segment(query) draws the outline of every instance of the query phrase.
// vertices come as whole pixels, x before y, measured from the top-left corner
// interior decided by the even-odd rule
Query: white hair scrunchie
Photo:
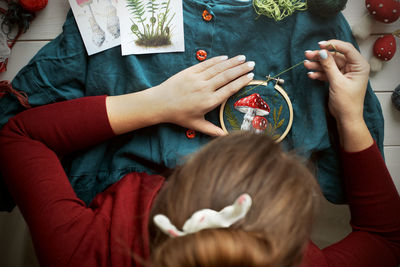
[[[209,209],[204,209],[197,211],[184,223],[182,232],[179,230],[172,224],[167,216],[160,214],[155,215],[153,219],[154,223],[160,228],[160,230],[171,237],[177,237],[182,236],[200,231],[204,229],[219,228],[227,228],[246,216],[252,204],[252,198],[247,194],[242,194],[237,198],[233,204],[224,208],[219,212]]]

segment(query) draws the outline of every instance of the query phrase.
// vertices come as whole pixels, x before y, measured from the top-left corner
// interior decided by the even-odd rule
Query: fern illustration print
[[[120,19],[126,21],[121,21],[122,32],[121,36],[122,40],[122,55],[133,54],[173,52],[183,51],[184,47],[183,29],[182,0],[126,0],[121,2],[126,2],[120,4]]]

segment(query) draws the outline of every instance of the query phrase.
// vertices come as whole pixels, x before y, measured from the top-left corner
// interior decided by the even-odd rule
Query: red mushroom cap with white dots
[[[392,34],[388,34],[381,37],[376,40],[373,47],[373,50],[375,57],[384,61],[387,61],[391,59],[394,55],[396,51],[396,42],[395,38]]]
[[[261,116],[255,116],[252,122],[253,129],[254,128],[258,130],[264,131],[266,128],[268,123],[267,119]]]
[[[270,107],[268,105],[261,97],[258,93],[254,93],[254,94],[248,96],[241,99],[240,99],[234,103],[234,107],[238,110],[243,113],[246,113],[251,107],[251,109],[255,109],[256,115],[263,116],[268,115],[270,111]]]
[[[384,23],[390,23],[395,21],[399,18],[400,14],[400,1],[396,0],[365,0],[366,8],[367,8],[369,12],[374,18],[375,19]]]

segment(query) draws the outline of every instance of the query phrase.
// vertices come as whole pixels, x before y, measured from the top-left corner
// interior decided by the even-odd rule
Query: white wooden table
[[[7,72],[0,74],[0,80],[12,80],[19,70],[34,56],[37,51],[60,33],[69,7],[68,0],[50,0],[46,8],[42,11],[37,13],[37,16],[26,33],[22,35],[12,50],[12,54],[9,60]],[[382,71],[370,77],[372,86],[381,103],[385,120],[385,154],[387,164],[398,190],[400,190],[400,111],[396,110],[390,100],[392,92],[400,83],[400,50],[392,60],[385,64]],[[11,214],[0,214],[0,250],[3,255],[0,259],[0,266],[36,266],[26,226],[17,210]],[[347,206],[337,206],[324,202],[322,211],[317,224],[316,230],[312,239],[322,246],[326,245],[340,239],[347,234],[350,229],[348,225],[349,217]],[[343,13],[351,26],[359,21],[366,11],[364,5],[364,1],[354,0],[348,0],[347,6]],[[377,22],[373,27],[373,32],[392,32],[400,27],[400,19],[396,22],[388,25]],[[376,36],[359,43],[363,55],[367,58],[371,57],[373,44]],[[397,51],[400,47],[400,40],[397,38]]]

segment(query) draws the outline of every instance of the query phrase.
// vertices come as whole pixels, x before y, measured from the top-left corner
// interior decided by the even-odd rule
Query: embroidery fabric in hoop
[[[255,80],[250,83],[225,101],[221,105],[219,114],[221,127],[227,133],[237,130],[247,130],[261,134],[269,135],[277,142],[281,142],[287,135],[292,127],[293,119],[293,110],[291,101],[284,89],[278,84],[272,81],[268,84],[266,81]],[[258,112],[254,103],[265,103],[268,105],[269,112]],[[236,103],[240,100],[242,100],[238,103],[249,102],[249,107],[239,108]],[[250,100],[245,98],[250,96]],[[272,89],[270,85],[274,84]],[[251,110],[253,113],[249,114]]]

